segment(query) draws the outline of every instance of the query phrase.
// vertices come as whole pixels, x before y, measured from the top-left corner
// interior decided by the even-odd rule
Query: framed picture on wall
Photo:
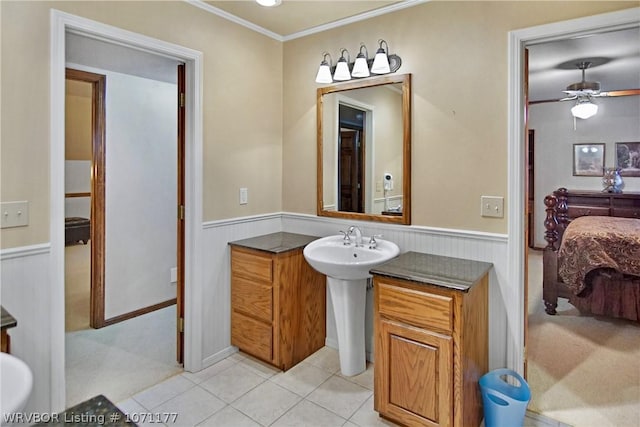
[[[603,176],[605,153],[605,144],[573,144],[573,176]]]
[[[622,176],[633,177],[640,177],[640,142],[618,142],[615,144],[616,148],[616,167],[620,169],[620,173]]]

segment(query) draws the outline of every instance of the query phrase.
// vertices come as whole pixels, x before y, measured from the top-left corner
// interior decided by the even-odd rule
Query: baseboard
[[[109,319],[105,319],[102,327],[108,326],[127,320],[149,313],[158,310],[168,307],[177,303],[177,299],[174,298],[169,300],[156,304],[116,316]]]
[[[202,364],[202,370],[222,360],[239,351],[238,347],[230,346],[218,352],[203,359]]]

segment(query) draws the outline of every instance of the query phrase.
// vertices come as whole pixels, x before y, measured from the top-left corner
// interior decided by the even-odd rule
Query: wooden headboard
[[[571,220],[581,216],[591,215],[636,218],[640,219],[640,193],[635,192],[617,193],[611,193],[598,191],[578,190],[568,190],[564,188],[560,188],[544,198],[546,209],[546,217],[544,221],[545,231],[546,249],[556,251],[559,247],[564,231]]]

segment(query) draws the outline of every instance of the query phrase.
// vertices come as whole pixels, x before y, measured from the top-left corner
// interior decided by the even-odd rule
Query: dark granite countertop
[[[69,426],[69,425],[86,427],[105,426],[119,427],[122,426],[137,426],[130,418],[137,418],[147,414],[134,414],[126,415],[110,401],[102,395],[100,395],[72,407],[58,414],[53,414],[48,422],[37,423],[36,426]],[[165,422],[163,420],[155,422]]]
[[[415,252],[407,252],[371,270],[372,274],[450,288],[466,292],[492,268],[493,264],[489,263]]]
[[[303,248],[308,244],[320,237],[283,232],[273,233],[242,240],[230,242],[228,243],[231,245],[239,246],[251,249],[263,251],[276,254],[298,249]]]
[[[6,329],[11,328],[17,326],[17,320],[8,312],[3,308],[5,307],[0,306],[1,312],[1,329]]]

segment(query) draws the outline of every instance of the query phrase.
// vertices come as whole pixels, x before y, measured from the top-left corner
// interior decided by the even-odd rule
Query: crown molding
[[[216,7],[210,5],[202,0],[183,0],[194,6],[245,27],[279,41],[283,42],[300,38],[357,22],[400,10],[431,1],[432,0],[407,0],[367,12],[314,27],[285,36],[274,32],[230,13]]]
[[[208,4],[201,0],[183,0],[193,6],[197,7],[208,12],[257,32],[279,41],[283,42],[284,40],[283,36],[262,27],[223,10]]]

